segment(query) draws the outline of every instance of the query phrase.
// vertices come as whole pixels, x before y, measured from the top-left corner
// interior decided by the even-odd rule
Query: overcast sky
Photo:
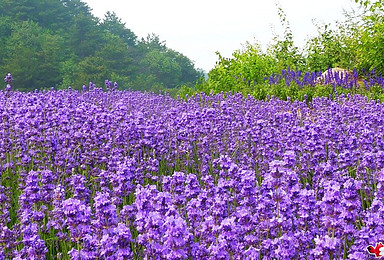
[[[182,53],[193,61],[196,67],[203,69],[207,72],[214,67],[217,58],[216,51],[229,58],[233,52],[241,47],[247,41],[251,43],[258,42],[264,49],[273,40],[273,32],[280,34],[282,30],[277,12],[276,2],[272,0],[196,0],[192,1],[186,0],[82,0],[91,8],[94,15],[102,19],[107,11],[113,11],[126,23],[126,27],[131,30],[140,38],[152,33],[159,35],[160,39],[166,42],[167,47]],[[312,22],[313,18],[320,23],[332,23],[336,20],[344,20],[343,10],[350,10],[357,7],[353,0],[278,0],[279,4],[283,8],[291,27],[295,42],[298,46],[302,46],[306,39],[310,36],[317,35],[316,28]]]

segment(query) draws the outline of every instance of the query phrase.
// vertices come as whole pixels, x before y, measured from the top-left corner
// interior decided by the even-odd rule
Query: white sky
[[[114,11],[121,20],[126,23],[126,27],[133,31],[140,38],[145,37],[149,34],[154,33],[159,36],[161,40],[166,42],[167,47],[178,51],[194,61],[196,68],[202,68],[207,72],[214,67],[217,60],[216,50],[220,52],[224,57],[230,57],[234,51],[240,49],[242,45],[248,41],[252,43],[258,42],[264,49],[273,39],[273,31],[278,33],[282,32],[275,1],[271,0],[189,0],[82,0],[91,8],[94,15],[102,19],[107,11]],[[280,5],[285,13],[290,24],[296,45],[302,46],[308,37],[317,35],[316,27],[312,23],[313,18],[318,22],[330,23],[334,24],[334,20],[344,20],[343,10],[349,10],[353,7],[357,8],[357,4],[352,0],[279,0]]]

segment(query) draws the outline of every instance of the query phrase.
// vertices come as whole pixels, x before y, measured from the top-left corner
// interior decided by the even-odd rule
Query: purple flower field
[[[195,95],[186,101],[163,95],[126,91],[114,91],[104,92],[99,89],[88,91],[65,90],[30,93],[0,91],[0,164],[1,168],[0,203],[0,259],[375,259],[367,251],[366,247],[384,241],[384,105],[360,96],[342,96],[334,100],[326,98],[314,98],[312,102],[284,101],[272,98],[264,102],[239,95]]]

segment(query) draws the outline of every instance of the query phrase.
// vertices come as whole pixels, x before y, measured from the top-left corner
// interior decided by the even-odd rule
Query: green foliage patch
[[[210,93],[231,92],[241,93],[245,95],[251,95],[258,99],[264,99],[273,96],[286,100],[287,98],[303,100],[305,96],[309,100],[317,96],[336,96],[342,94],[361,94],[373,99],[383,100],[382,77],[384,70],[384,60],[382,54],[384,50],[384,11],[382,1],[373,1],[355,0],[359,3],[360,8],[345,14],[345,20],[336,22],[336,26],[316,24],[318,35],[309,39],[302,50],[295,46],[291,29],[287,18],[282,8],[277,6],[281,24],[284,30],[283,36],[274,38],[267,51],[263,52],[258,44],[247,43],[242,50],[235,51],[231,58],[225,58],[218,52],[218,61],[215,67],[210,71],[208,80],[199,82],[193,87],[184,87],[179,90],[178,94],[183,97],[187,94],[189,95],[200,92]],[[282,75],[287,71],[301,72],[301,76],[307,73],[319,75],[328,69],[338,67],[351,70],[355,68],[360,80],[359,87],[328,84],[329,85],[321,85],[313,79],[312,84],[302,84],[297,80],[290,80],[284,79],[277,84],[271,83],[270,78],[278,75]]]

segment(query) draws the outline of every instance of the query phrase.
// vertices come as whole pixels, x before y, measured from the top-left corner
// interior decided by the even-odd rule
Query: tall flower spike
[[[112,89],[112,82],[107,79],[105,80],[106,90],[109,91]]]
[[[13,80],[11,73],[9,73],[5,76],[4,80],[7,85],[6,88],[7,91],[11,90],[11,85],[10,85]]]
[[[10,84],[13,80],[11,73],[8,73],[4,79],[4,81],[8,84]]]

